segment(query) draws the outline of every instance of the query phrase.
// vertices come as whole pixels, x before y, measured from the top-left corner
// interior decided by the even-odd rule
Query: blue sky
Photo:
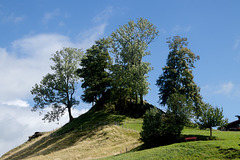
[[[67,121],[67,117],[63,117],[60,125],[44,123],[37,113],[32,113],[30,110],[33,103],[30,91],[32,86],[40,81],[43,76],[50,71],[49,65],[51,64],[50,58],[52,54],[64,47],[73,47],[85,49],[89,48],[97,39],[109,36],[114,31],[131,20],[135,21],[141,17],[146,18],[157,27],[160,32],[158,37],[150,44],[148,50],[152,53],[143,60],[150,62],[154,69],[149,74],[149,79],[150,87],[149,94],[144,98],[149,102],[159,107],[158,102],[158,89],[155,84],[157,79],[162,72],[162,68],[166,63],[166,59],[169,52],[168,47],[166,42],[166,38],[177,35],[188,38],[189,43],[189,47],[195,54],[200,56],[200,60],[195,63],[194,76],[194,80],[201,89],[201,93],[204,101],[218,107],[223,107],[225,117],[232,121],[236,119],[234,116],[240,113],[239,109],[240,99],[240,77],[238,73],[240,66],[240,23],[239,19],[240,13],[239,9],[240,1],[234,0],[230,1],[222,0],[203,1],[193,0],[184,0],[180,1],[176,0],[164,1],[150,0],[146,1],[140,0],[123,0],[119,1],[109,0],[92,0],[88,1],[72,0],[37,0],[33,1],[29,0],[13,0],[9,1],[0,1],[0,75],[1,77],[0,82],[1,86],[0,95],[0,123],[1,127],[0,140],[0,155],[27,140],[27,137],[37,131],[45,131],[54,129],[62,125]],[[82,103],[74,112],[75,116],[85,112],[89,109],[89,105]]]

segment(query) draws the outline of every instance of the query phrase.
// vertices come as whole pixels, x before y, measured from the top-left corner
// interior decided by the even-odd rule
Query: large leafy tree
[[[167,42],[170,50],[167,60],[166,65],[163,69],[163,74],[160,75],[158,79],[156,84],[159,88],[159,103],[162,105],[166,105],[167,103],[168,98],[173,94],[180,94],[186,96],[186,100],[190,102],[192,102],[193,109],[192,109],[199,117],[200,113],[200,109],[202,104],[202,98],[200,94],[200,89],[196,84],[193,79],[194,77],[192,71],[193,68],[195,68],[194,64],[198,59],[199,61],[199,56],[196,56],[188,47],[187,48],[188,44],[187,38],[182,38],[179,36],[174,36],[173,38],[168,40]]]
[[[227,119],[224,119],[223,113],[223,109],[221,108],[215,107],[215,108],[213,107],[209,104],[205,104],[203,108],[202,114],[198,120],[199,127],[204,129],[209,128],[210,130],[210,137],[212,140],[212,127],[221,126],[227,124]]]
[[[34,100],[35,104],[32,110],[35,111],[38,109],[42,110],[47,107],[52,109],[46,113],[43,120],[48,120],[49,122],[57,120],[58,121],[60,117],[64,114],[67,109],[70,121],[74,120],[71,112],[71,108],[79,104],[79,101],[75,99],[74,95],[75,95],[79,78],[76,73],[77,68],[81,62],[82,56],[82,51],[74,48],[65,48],[59,51],[58,51],[53,55],[51,59],[54,65],[50,67],[54,73],[49,73],[41,80],[40,84],[35,84],[31,91],[32,94],[35,95]]]
[[[130,21],[126,24],[122,26],[114,32],[113,32],[111,36],[112,44],[112,52],[115,56],[115,62],[112,68],[113,88],[118,91],[120,97],[127,98],[125,97],[136,98],[136,103],[139,95],[142,101],[143,95],[147,94],[148,90],[147,73],[151,70],[150,63],[141,61],[143,57],[150,54],[150,52],[146,52],[149,44],[155,39],[158,34],[156,27],[146,19],[141,18],[135,23],[134,21]]]
[[[84,57],[81,62],[81,67],[78,71],[80,77],[83,78],[82,88],[84,89],[84,93],[82,96],[83,101],[87,102],[88,103],[96,102],[99,98],[101,98],[106,91],[110,84],[109,72],[111,64],[111,59],[108,52],[108,40],[104,39],[102,39],[98,41],[97,40],[95,45],[93,45],[89,50],[88,48]]]

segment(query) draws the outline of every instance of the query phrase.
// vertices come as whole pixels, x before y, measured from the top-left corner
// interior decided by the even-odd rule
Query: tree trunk
[[[210,127],[210,139],[212,139],[212,127]]]
[[[144,95],[140,94],[140,106],[143,107],[143,96]]]
[[[136,93],[135,98],[135,103],[137,106],[138,100],[138,95]]]
[[[68,108],[69,118],[69,122],[70,122],[74,119],[71,112],[71,107],[66,107]]]

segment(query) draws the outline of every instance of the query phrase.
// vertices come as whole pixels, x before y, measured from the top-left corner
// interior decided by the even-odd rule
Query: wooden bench
[[[197,140],[197,137],[186,137],[185,140],[188,141],[193,140]]]

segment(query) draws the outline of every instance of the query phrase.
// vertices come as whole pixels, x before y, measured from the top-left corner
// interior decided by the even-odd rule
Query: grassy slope
[[[228,132],[214,131],[212,135],[216,136],[216,140],[207,141],[210,131],[193,129],[184,129],[183,134],[185,137],[190,136],[197,136],[199,141],[187,142],[178,143],[140,151],[136,151],[136,148],[142,144],[138,141],[142,123],[142,119],[134,119],[120,115],[115,115],[103,112],[96,112],[93,110],[90,111],[76,119],[71,123],[64,126],[58,130],[52,133],[47,133],[43,136],[26,143],[7,153],[1,158],[6,159],[19,159],[23,158],[32,159],[90,159],[105,157],[108,157],[103,159],[240,159],[240,132]],[[121,126],[111,125],[103,126],[103,124],[111,124],[114,122],[118,122],[124,124]],[[126,149],[129,150],[133,149],[133,151],[126,153]],[[133,129],[135,130],[129,130],[125,128]]]
[[[127,159],[139,159],[137,160],[146,159],[240,159],[240,132],[230,132],[214,131],[212,135],[216,136],[216,140],[207,141],[205,140],[189,142],[185,142],[173,144],[145,150],[135,152],[131,152],[116,156],[109,157],[104,159],[122,160]],[[196,136],[200,139],[204,139],[209,136],[209,131],[203,130],[190,129],[186,129],[182,132],[186,136]]]
[[[0,158],[3,159],[12,159],[10,160],[27,158],[28,159],[54,159],[58,158],[65,159],[73,159],[77,158],[82,159],[98,158],[106,156],[114,155],[122,153],[128,148],[128,150],[139,146],[142,143],[138,140],[139,138],[139,132],[132,130],[128,130],[120,126],[112,125],[115,122],[124,124],[125,121],[131,121],[134,119],[121,115],[116,115],[104,112],[105,111],[96,111],[92,108],[90,111],[74,120],[74,121],[64,126],[56,131],[51,133],[47,133],[43,136],[39,137],[16,148],[7,153]],[[124,125],[124,127],[129,127],[128,125]],[[138,129],[140,128],[138,124]]]

